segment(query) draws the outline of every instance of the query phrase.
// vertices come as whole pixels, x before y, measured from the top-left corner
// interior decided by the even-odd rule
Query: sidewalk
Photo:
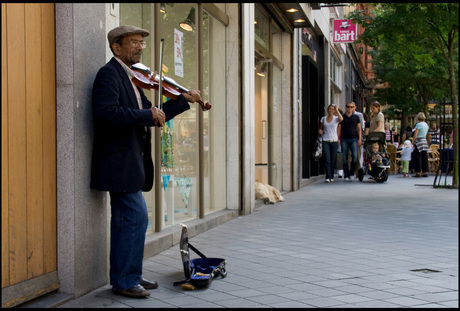
[[[379,184],[365,178],[363,182],[338,179],[328,185],[321,179],[295,192],[284,194],[285,202],[261,206],[251,215],[236,218],[189,239],[191,243],[207,256],[227,259],[228,276],[223,279],[216,277],[208,288],[186,291],[180,285],[173,287],[173,281],[181,281],[184,277],[178,244],[144,261],[144,278],[159,281],[159,288],[151,291],[151,297],[144,299],[133,299],[113,294],[109,284],[86,295],[63,304],[60,308],[109,308],[122,307],[180,308],[273,307],[277,308],[302,307],[387,307],[391,308],[410,307],[458,307],[458,190],[433,188],[434,175],[427,178],[402,178],[402,174],[390,175],[387,182]],[[192,258],[199,257],[192,252]]]

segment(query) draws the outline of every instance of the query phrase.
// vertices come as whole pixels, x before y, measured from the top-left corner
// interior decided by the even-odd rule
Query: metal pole
[[[199,218],[204,218],[205,216],[204,184],[204,167],[205,163],[204,159],[203,142],[203,111],[197,107],[198,115],[198,186]],[[196,24],[198,36],[198,44],[197,48],[198,52],[198,89],[203,90],[203,47],[203,29],[202,25],[203,15],[203,7],[201,3],[198,3],[198,16]]]
[[[162,196],[160,184],[161,178],[161,128],[157,127],[154,127],[154,133],[155,141],[154,145],[155,149],[153,155],[154,153],[154,179],[157,183],[154,183],[155,202],[154,207],[155,221],[155,232],[161,232],[162,228]],[[155,64],[154,68],[159,68],[160,64],[160,54],[156,52],[160,50],[157,42],[159,41],[156,39],[160,37],[160,3],[155,3],[155,36],[153,39],[155,43]],[[159,96],[157,100],[157,106],[160,106],[161,102],[161,88],[159,88]],[[160,70],[161,73],[161,67]]]

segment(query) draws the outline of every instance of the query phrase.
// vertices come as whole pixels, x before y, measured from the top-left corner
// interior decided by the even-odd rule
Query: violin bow
[[[161,38],[160,43],[160,58],[159,83],[159,87],[158,98],[159,108],[161,111],[163,107],[162,98],[162,81],[163,77],[162,73],[163,55],[163,50],[164,38]]]

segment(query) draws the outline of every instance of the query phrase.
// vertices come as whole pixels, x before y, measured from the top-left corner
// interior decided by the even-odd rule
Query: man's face
[[[349,113],[353,113],[355,108],[355,105],[350,103],[346,104],[346,110],[347,108],[346,112]]]
[[[113,49],[116,56],[118,57],[129,67],[136,63],[140,63],[143,47],[142,49],[141,42],[143,39],[142,35],[138,34],[127,36],[123,38],[121,44],[115,43],[113,45]]]

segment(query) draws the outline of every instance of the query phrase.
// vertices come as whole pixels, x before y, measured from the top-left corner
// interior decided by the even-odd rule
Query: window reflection
[[[168,128],[163,130],[168,134],[162,136],[162,155],[168,161],[162,161],[161,171],[163,192],[164,192],[163,203],[164,223],[165,227],[197,217],[198,181],[198,165],[197,132],[198,128],[197,116],[198,112],[197,105],[191,103],[191,109],[177,116],[168,122]],[[160,23],[160,35],[164,38],[163,73],[172,78],[179,84],[189,89],[197,89],[197,71],[196,30],[186,31],[178,25],[195,13],[195,5],[175,3],[173,7],[167,7],[166,13],[161,15],[162,19]]]
[[[201,94],[204,102],[211,102],[212,109],[203,113],[203,128],[198,128],[199,105],[191,104],[191,109],[170,120],[161,130],[161,180],[155,180],[155,187],[160,187],[162,207],[155,206],[155,190],[144,193],[149,213],[149,231],[155,231],[155,209],[159,209],[163,228],[198,217],[198,183],[199,165],[203,165],[204,183],[204,195],[205,213],[226,209],[226,134],[225,101],[226,95],[225,54],[225,26],[204,11],[201,25],[203,32],[202,44],[203,48],[203,63],[202,74],[203,87]],[[179,84],[189,89],[198,89],[197,15],[197,6],[192,3],[165,3],[160,9],[160,36],[164,39],[163,74],[173,79]],[[153,63],[156,51],[153,50],[155,46],[152,16],[155,8],[155,4],[120,4],[120,25],[130,24],[150,30],[152,35],[145,38],[147,46],[143,53],[142,62],[153,70],[158,72]],[[198,155],[198,136],[203,135],[203,161],[199,164]],[[183,29],[179,23],[189,20],[195,26],[189,31]],[[147,97],[153,102],[156,91],[143,90]],[[155,145],[152,140],[152,149]],[[168,99],[164,97],[163,102]]]

